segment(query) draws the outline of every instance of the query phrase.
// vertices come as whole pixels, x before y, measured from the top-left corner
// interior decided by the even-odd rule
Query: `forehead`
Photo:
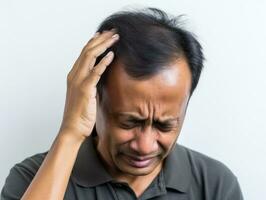
[[[119,62],[115,62],[110,66],[110,70],[104,90],[103,94],[103,98],[107,101],[108,106],[115,111],[135,111],[140,110],[147,105],[157,107],[159,106],[170,109],[175,106],[183,104],[188,99],[190,94],[191,80],[191,74],[187,63],[185,59],[180,58],[171,63],[164,67],[164,69],[155,75],[149,78],[141,80],[132,77],[127,74],[124,70],[123,64]]]

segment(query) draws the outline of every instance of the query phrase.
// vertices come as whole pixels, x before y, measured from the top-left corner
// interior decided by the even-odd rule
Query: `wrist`
[[[59,131],[58,136],[57,136],[59,140],[65,142],[78,145],[79,145],[83,144],[81,143],[87,138],[84,136],[76,130],[67,129],[63,129]]]

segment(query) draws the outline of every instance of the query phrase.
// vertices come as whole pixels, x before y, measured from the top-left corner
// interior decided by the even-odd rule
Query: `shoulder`
[[[29,157],[25,159],[21,162],[16,164],[12,167],[8,176],[7,179],[13,177],[11,176],[17,173],[25,175],[24,177],[31,178],[33,178],[37,172],[45,157],[47,153],[48,152],[43,152],[45,153],[39,153]]]
[[[43,152],[45,153],[39,153],[29,157],[25,159],[21,162],[14,165],[14,167],[10,170],[24,170],[30,172],[33,176],[37,172],[44,159],[47,154],[47,152]]]
[[[47,153],[48,152],[43,152],[45,153],[39,153],[25,159],[21,162],[14,165],[11,169],[5,181],[4,187],[2,188],[1,195],[1,199],[20,199],[23,194],[37,172],[45,157]]]
[[[183,151],[187,156],[189,160],[191,167],[192,171],[197,178],[201,178],[198,176],[204,174],[214,176],[227,178],[232,177],[230,178],[235,178],[235,176],[231,170],[224,163],[204,154],[197,151],[191,149],[182,145],[178,145],[180,150],[181,148]]]
[[[202,189],[205,193],[204,195],[210,196],[211,199],[219,199],[218,196],[228,197],[228,199],[242,199],[242,196],[238,180],[234,173],[224,163],[197,151],[191,149],[182,145],[178,144],[175,151],[180,151],[188,158],[191,169],[192,185],[196,186]]]

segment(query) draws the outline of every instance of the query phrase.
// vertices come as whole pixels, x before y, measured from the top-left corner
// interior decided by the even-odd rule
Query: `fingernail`
[[[117,39],[119,38],[119,35],[118,34],[114,34],[112,37],[112,38]]]
[[[112,50],[111,52],[110,50],[106,55],[106,57],[111,57],[113,54]]]
[[[98,32],[96,32],[93,37],[97,37],[100,33]]]

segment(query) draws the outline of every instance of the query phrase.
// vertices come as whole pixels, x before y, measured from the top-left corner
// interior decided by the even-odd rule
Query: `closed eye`
[[[154,125],[156,128],[163,132],[168,132],[174,129],[176,127],[174,125],[167,123],[155,122]]]
[[[143,122],[140,120],[131,120],[129,121],[128,121],[120,123],[120,126],[125,129],[130,129],[134,128],[138,126],[142,126]]]
[[[153,126],[159,130],[160,131],[164,132],[168,132],[172,131],[176,128],[178,127],[179,123],[179,118],[175,119],[172,119],[163,121],[155,120],[153,122]],[[146,119],[140,119],[132,118],[132,117],[128,119],[120,120],[118,122],[119,126],[123,129],[132,129],[138,127],[144,127]]]

